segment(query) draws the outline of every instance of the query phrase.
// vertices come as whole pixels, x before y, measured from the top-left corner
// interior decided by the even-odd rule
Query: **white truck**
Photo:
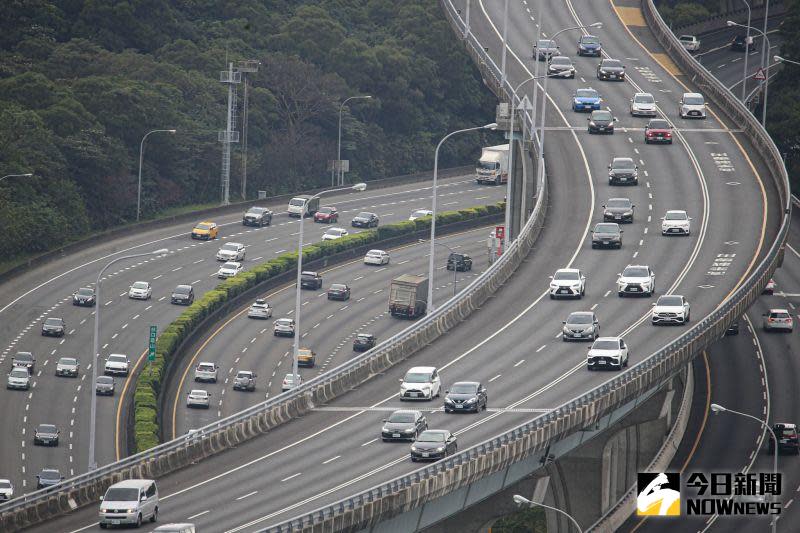
[[[288,214],[293,217],[312,216],[319,210],[319,197],[313,197],[309,195],[301,195],[291,199],[288,205]]]
[[[488,147],[484,147],[476,168],[477,179],[475,180],[480,184],[492,184],[499,185],[507,182],[508,176],[508,158],[509,144]]]

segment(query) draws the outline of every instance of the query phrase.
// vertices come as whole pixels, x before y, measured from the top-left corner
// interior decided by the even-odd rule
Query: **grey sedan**
[[[608,247],[621,249],[622,245],[622,236],[623,230],[620,229],[619,224],[615,223],[597,223],[592,232],[592,248],[599,248]]]
[[[563,323],[562,333],[562,340],[565,342],[573,340],[596,340],[600,335],[600,328],[598,319],[593,311],[572,312]]]

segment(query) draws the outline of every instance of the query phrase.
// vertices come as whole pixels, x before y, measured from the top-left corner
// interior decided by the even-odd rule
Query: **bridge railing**
[[[724,85],[686,52],[661,18],[651,0],[642,0],[643,12],[650,28],[670,56],[732,122],[737,125],[764,160],[779,193],[781,204],[781,224],[776,238],[759,264],[738,288],[712,312],[679,337],[629,369],[537,418],[465,450],[454,456],[378,485],[368,490],[265,529],[267,533],[356,530],[364,529],[482,479],[511,465],[540,454],[551,444],[594,424],[617,408],[659,386],[681,369],[694,357],[724,335],[729,326],[758,298],[766,284],[782,261],[783,249],[789,230],[791,199],[788,176],[777,148],[761,125]],[[450,0],[439,0],[456,31],[463,32],[464,23]],[[471,36],[472,53],[482,68],[494,64],[477,41]]]

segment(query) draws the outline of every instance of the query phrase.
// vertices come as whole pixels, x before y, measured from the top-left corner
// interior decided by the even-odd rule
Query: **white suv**
[[[684,93],[679,103],[679,113],[682,118],[695,118],[706,119],[706,110],[705,101],[703,95],[699,93]]]
[[[229,242],[223,245],[217,253],[215,258],[219,261],[234,261],[239,262],[244,261],[246,253],[245,246],[240,243]]]
[[[653,305],[653,309],[651,319],[652,325],[665,324],[686,324],[690,319],[690,305],[682,295],[662,295]]]
[[[120,354],[110,354],[106,360],[104,367],[104,374],[121,374],[127,376],[129,371],[129,361],[126,355]]]
[[[215,383],[217,382],[218,373],[219,367],[214,363],[200,362],[195,369],[194,380],[196,382],[204,381],[203,382],[209,381]]]
[[[661,229],[662,235],[690,235],[690,221],[691,219],[684,210],[668,210],[662,220]]]
[[[436,367],[412,367],[406,374],[404,378],[400,379],[401,384],[400,391],[400,400],[403,401],[409,399],[423,399],[430,400],[440,395],[441,385],[441,381]]]
[[[601,337],[596,340],[588,350],[587,361],[587,369],[592,370],[599,368],[615,368],[620,369],[628,366],[628,348],[624,341],[621,337]]]
[[[618,274],[617,286],[618,296],[622,297],[626,295],[631,294],[651,296],[654,292],[655,274],[647,265],[628,265],[621,274]]]
[[[550,298],[555,299],[561,297],[570,297],[581,298],[585,293],[585,289],[586,279],[579,269],[558,269],[550,279],[552,280],[549,286]]]

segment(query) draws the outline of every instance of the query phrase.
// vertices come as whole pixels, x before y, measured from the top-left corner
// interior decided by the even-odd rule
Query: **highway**
[[[106,276],[102,289],[101,357],[111,353],[126,353],[133,362],[141,362],[147,343],[149,325],[157,325],[161,330],[185,308],[169,304],[169,296],[175,286],[182,283],[194,285],[198,297],[218,284],[215,274],[220,264],[214,256],[220,245],[229,241],[243,243],[247,248],[245,268],[296,247],[296,221],[285,214],[286,205],[268,205],[276,213],[271,227],[251,228],[241,226],[241,213],[220,217],[215,221],[221,226],[220,239],[208,242],[192,241],[189,236],[191,225],[176,227],[170,226],[107,242],[36,268],[0,286],[0,334],[4,347],[0,357],[0,363],[9,368],[15,351],[31,351],[38,361],[31,391],[0,390],[0,400],[6,408],[7,423],[15,429],[0,437],[0,460],[4,466],[0,476],[11,479],[18,493],[34,491],[37,473],[44,467],[56,467],[67,477],[85,471],[88,457],[88,415],[92,388],[89,384],[93,320],[93,309],[71,305],[71,293],[81,287],[91,285],[100,269],[108,261],[121,255],[168,248],[171,253],[165,257],[144,258],[119,263]],[[349,227],[350,218],[362,210],[370,209],[380,214],[382,224],[405,220],[412,210],[430,207],[430,184],[414,183],[358,193],[332,195],[326,199],[341,210],[341,225]],[[97,460],[99,464],[113,462],[124,450],[116,437],[119,424],[119,399],[127,380],[117,377],[117,395],[98,398]],[[448,209],[481,205],[502,200],[503,188],[478,186],[469,175],[442,180],[439,201]],[[55,423],[61,431],[59,446],[54,448],[33,447],[33,430],[39,423]],[[63,317],[68,325],[64,339],[41,337],[40,322],[44,317]],[[81,361],[80,378],[54,377],[56,359],[63,356],[75,356]],[[139,279],[153,284],[153,298],[148,301],[128,300],[127,288]],[[318,242],[327,225],[306,222],[307,243]],[[445,261],[446,248],[437,251]]]
[[[598,32],[608,53],[625,60],[630,78],[626,83],[599,82],[593,78],[596,59],[576,58],[569,43],[577,40],[577,33],[559,39],[578,67],[577,80],[551,80],[546,155],[552,193],[547,224],[530,256],[509,282],[465,323],[404,363],[317,411],[203,463],[202,474],[190,468],[160,479],[162,520],[189,520],[211,531],[253,531],[332,502],[418,468],[408,460],[408,445],[379,443],[380,422],[388,410],[409,406],[397,400],[397,381],[410,365],[433,364],[440,369],[444,386],[463,379],[478,379],[488,384],[490,409],[482,415],[443,415],[440,400],[420,406],[430,412],[430,427],[444,427],[457,433],[460,449],[476,444],[525,421],[605,381],[611,374],[585,371],[585,345],[562,343],[559,320],[573,310],[592,309],[599,315],[603,334],[622,334],[631,348],[631,363],[635,363],[681,333],[682,327],[653,327],[647,321],[651,300],[619,299],[614,292],[617,274],[629,263],[650,264],[656,272],[656,294],[683,293],[692,304],[693,321],[711,311],[739,283],[774,239],[778,218],[774,185],[758,160],[750,159],[743,136],[729,133],[714,115],[704,121],[688,122],[677,117],[677,101],[688,80],[674,77],[646,51],[661,52],[647,29],[632,23],[626,28],[608,3],[585,0],[549,4],[543,27],[548,35],[563,27],[602,21],[605,28]],[[629,196],[637,206],[635,222],[625,227],[623,250],[592,250],[588,241],[589,226],[601,219],[600,207],[609,196]],[[646,119],[631,119],[626,112],[629,97],[639,88],[657,94],[666,116],[681,128],[672,147],[645,145],[641,135]],[[512,2],[510,14],[508,76],[515,85],[531,74],[530,41],[536,30],[526,3]],[[585,116],[569,111],[573,89],[590,85],[597,88],[620,121],[614,136],[588,136]],[[471,28],[499,64],[502,3],[473,2]],[[546,295],[549,274],[566,265],[581,268],[587,275],[587,292],[584,301],[551,301]],[[642,177],[638,187],[609,187],[604,170],[614,155],[635,157]],[[660,218],[667,209],[686,209],[693,218],[692,237],[670,238],[660,236]],[[34,530],[93,530],[96,509],[87,508]],[[656,56],[670,69],[670,63],[662,56]]]

